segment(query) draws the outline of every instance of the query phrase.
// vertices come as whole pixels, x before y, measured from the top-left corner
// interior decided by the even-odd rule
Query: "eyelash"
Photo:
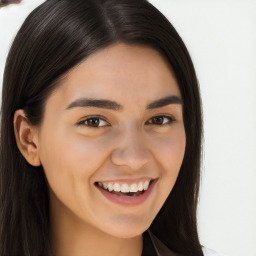
[[[164,115],[158,115],[153,117],[146,122],[146,124],[154,125],[159,127],[167,125],[169,125],[175,121],[175,119],[173,117]],[[88,124],[84,124],[90,120],[102,120],[107,123],[107,121],[105,121],[105,119],[99,116],[92,116],[85,119],[78,123],[77,122],[77,126],[86,126],[88,128],[103,128],[107,126],[111,126],[108,124],[109,125],[99,126],[89,126]],[[162,124],[154,124],[152,123],[152,119],[154,119],[155,118],[159,118],[168,119],[168,121]],[[151,124],[149,121],[151,120]]]

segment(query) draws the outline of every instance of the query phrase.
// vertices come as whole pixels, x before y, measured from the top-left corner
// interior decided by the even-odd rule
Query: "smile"
[[[112,183],[98,182],[97,185],[106,190],[113,193],[118,192],[119,192],[120,195],[125,194],[123,195],[134,196],[137,194],[140,194],[147,190],[152,180],[147,180],[143,182],[142,181],[137,184],[135,183],[129,185],[125,183],[121,184],[116,182],[114,183]]]
[[[103,195],[105,197],[109,200],[115,203],[126,205],[135,205],[139,204],[143,202],[148,198],[152,191],[154,186],[158,179],[153,179],[149,180],[141,181],[137,183],[133,183],[129,185],[127,183],[111,182],[96,182],[95,185],[100,191]]]

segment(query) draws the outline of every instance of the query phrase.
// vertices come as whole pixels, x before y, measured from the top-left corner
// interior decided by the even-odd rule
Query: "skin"
[[[16,110],[14,118],[15,135],[19,149],[28,162],[35,166],[42,165],[45,171],[50,190],[51,228],[51,238],[54,255],[58,256],[105,255],[120,256],[141,255],[142,249],[142,233],[148,229],[170,193],[175,183],[181,166],[185,151],[186,139],[182,114],[182,104],[171,104],[153,109],[145,109],[149,103],[167,96],[174,96],[181,97],[177,82],[169,65],[165,60],[156,50],[142,46],[130,46],[123,44],[117,44],[98,51],[67,73],[59,86],[47,99],[43,121],[39,127],[32,126],[26,119],[23,110]],[[110,201],[104,197],[94,183],[98,181],[104,181],[126,179],[130,182],[147,177],[158,178],[157,182],[147,200],[138,205],[121,205]],[[81,97],[106,99],[118,102],[123,107],[119,111],[94,107],[77,107],[66,109],[69,104]],[[79,126],[77,124],[93,116],[100,116],[100,127],[88,127],[88,121]],[[155,124],[154,116],[166,116],[159,125]]]

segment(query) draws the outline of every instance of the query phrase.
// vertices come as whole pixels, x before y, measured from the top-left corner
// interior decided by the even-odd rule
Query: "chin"
[[[138,224],[127,222],[120,225],[111,225],[110,224],[111,228],[107,228],[103,231],[106,233],[114,237],[119,238],[130,238],[142,235],[142,233],[146,231],[150,226],[151,223],[146,225],[147,224],[142,225],[142,223],[136,223]]]
[[[136,231],[138,230],[134,231],[136,230],[131,230],[127,232],[128,231],[114,232],[116,231],[108,232],[109,236],[110,235],[117,238],[127,239],[135,237],[142,235],[143,232],[147,230],[148,229],[142,229],[144,230]]]

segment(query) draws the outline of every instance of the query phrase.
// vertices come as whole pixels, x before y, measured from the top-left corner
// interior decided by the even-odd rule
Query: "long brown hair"
[[[197,207],[200,179],[201,145],[202,129],[200,93],[194,67],[188,52],[182,40],[174,28],[162,13],[145,0],[48,0],[34,10],[26,19],[16,36],[9,53],[5,68],[2,94],[0,156],[0,256],[19,255],[33,256],[40,255],[51,255],[49,236],[49,198],[47,181],[42,167],[34,167],[28,164],[19,151],[17,147],[14,134],[13,121],[14,112],[18,109],[24,109],[27,117],[31,124],[40,125],[44,112],[44,105],[48,97],[57,86],[63,75],[94,52],[117,42],[121,42],[131,45],[142,45],[149,46],[159,51],[169,61],[178,82],[184,104],[183,113],[187,144],[184,158],[178,178],[172,191],[150,228],[153,233],[171,249],[184,255],[198,256],[203,255],[198,236],[197,225]]]

